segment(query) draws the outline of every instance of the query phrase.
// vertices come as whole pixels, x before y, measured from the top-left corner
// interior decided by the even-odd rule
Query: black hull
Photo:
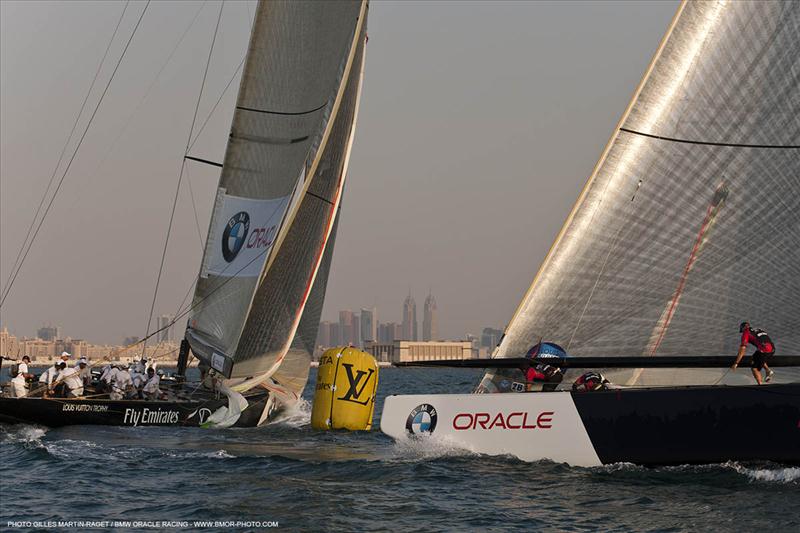
[[[53,427],[73,425],[150,426],[198,427],[206,421],[209,415],[221,407],[227,405],[227,397],[218,398],[212,397],[188,401],[166,401],[87,399],[39,398],[0,398],[0,423],[16,424],[20,423],[35,424]],[[233,427],[256,427],[264,409],[268,395],[267,391],[251,394],[245,394],[248,406]]]
[[[640,389],[621,389],[572,394],[575,405],[597,454],[603,464],[626,462],[644,465],[670,465],[719,463],[729,461],[772,461],[787,464],[800,464],[800,384],[773,384],[764,386],[673,387]]]

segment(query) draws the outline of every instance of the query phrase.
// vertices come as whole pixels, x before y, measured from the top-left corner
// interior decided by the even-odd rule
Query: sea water
[[[0,426],[0,530],[162,530],[417,531],[502,531],[521,530],[580,531],[800,531],[800,468],[767,463],[645,468],[622,463],[598,468],[577,468],[550,462],[525,463],[510,457],[486,457],[424,441],[396,443],[376,429],[370,432],[315,432],[309,427],[311,386],[304,393],[306,402],[265,428],[209,430],[194,428],[78,426],[50,429],[30,425]],[[374,428],[378,427],[383,399],[390,394],[472,391],[481,371],[457,369],[386,369],[381,369]]]

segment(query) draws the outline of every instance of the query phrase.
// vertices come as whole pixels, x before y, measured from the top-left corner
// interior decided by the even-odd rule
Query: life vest
[[[759,351],[763,353],[770,353],[774,351],[775,347],[768,334],[764,330],[760,329],[751,330],[755,339],[754,343]]]

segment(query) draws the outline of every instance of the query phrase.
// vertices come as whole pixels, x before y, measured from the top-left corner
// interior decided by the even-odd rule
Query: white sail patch
[[[206,260],[201,277],[206,277],[210,274],[227,277],[258,277],[264,262],[268,255],[277,236],[285,211],[292,196],[270,199],[251,199],[228,195],[221,189],[215,207],[214,219],[216,223],[212,230],[206,249]]]

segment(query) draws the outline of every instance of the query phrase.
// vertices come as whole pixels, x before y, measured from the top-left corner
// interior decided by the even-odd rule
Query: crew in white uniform
[[[39,388],[43,388],[47,390],[56,378],[59,371],[57,367],[57,363],[55,362],[51,366],[44,371],[39,377]]]
[[[26,355],[22,357],[22,362],[18,364],[18,373],[23,375],[23,379],[31,379],[35,377],[29,372],[29,368],[30,360],[29,356]]]
[[[160,377],[151,366],[148,370],[148,379],[142,390],[143,393],[146,399],[151,400],[156,400],[161,399],[162,393],[159,388],[160,382]]]
[[[22,398],[27,396],[27,390],[25,386],[25,378],[23,373],[18,372],[15,376],[10,382],[11,386],[10,391],[11,397]]]
[[[83,386],[85,387],[91,384],[92,378],[91,371],[88,365],[88,360],[84,357],[80,357],[77,370],[80,378],[83,382]]]
[[[116,368],[114,372],[111,375],[111,381],[112,391],[110,394],[110,399],[115,400],[120,400],[127,397],[132,394],[133,388],[131,376],[126,367]]]
[[[64,397],[78,397],[83,395],[84,389],[82,380],[77,369],[71,367],[67,367],[65,362],[62,361],[59,365],[60,371],[54,383],[64,383],[65,389],[62,393]]]

